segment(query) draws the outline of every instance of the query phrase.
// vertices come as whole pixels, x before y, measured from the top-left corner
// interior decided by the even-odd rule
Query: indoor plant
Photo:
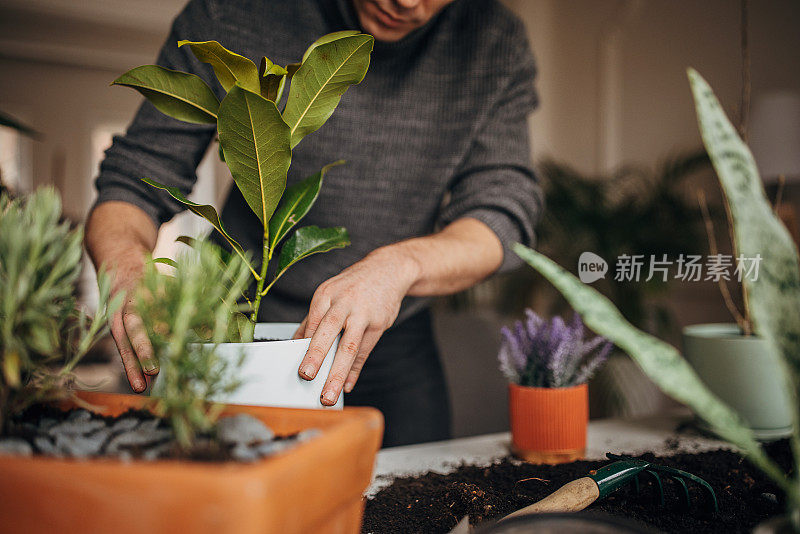
[[[530,310],[526,310],[526,321],[517,321],[513,330],[507,327],[502,328],[503,342],[498,356],[502,373],[509,379],[509,404],[513,454],[529,461],[539,463],[564,463],[583,457],[585,452],[588,417],[588,394],[587,381],[608,356],[613,345],[600,336],[586,341],[584,327],[579,315],[575,314],[571,323],[567,326],[561,317],[554,317],[549,323]]]
[[[773,212],[767,200],[751,153],[730,122],[706,81],[696,71],[689,69],[689,77],[694,96],[701,133],[727,198],[731,213],[735,239],[739,253],[749,256],[762,255],[762,276],[755,280],[745,281],[754,331],[762,337],[780,365],[782,382],[771,386],[785,389],[791,400],[793,427],[791,443],[796,465],[800,460],[800,406],[797,401],[800,385],[800,269],[797,249],[789,233]],[[735,446],[778,484],[785,493],[789,516],[796,530],[800,525],[800,470],[789,477],[767,455],[742,418],[709,390],[675,348],[631,326],[610,301],[544,256],[518,244],[515,251],[558,289],[593,330],[605,336],[632,356],[653,381],[672,397],[690,406],[715,433]]]
[[[255,282],[255,291],[251,300],[245,297],[246,315],[237,315],[238,328],[229,341],[246,343],[243,347],[220,347],[222,357],[237,358],[242,348],[245,352],[244,373],[260,377],[259,387],[242,393],[229,401],[301,407],[320,407],[319,398],[336,349],[335,343],[321,370],[319,380],[303,381],[297,375],[297,369],[309,345],[309,340],[289,340],[297,325],[256,325],[261,301],[276,281],[294,264],[309,255],[347,246],[350,238],[344,228],[301,227],[290,236],[290,232],[309,211],[317,198],[325,172],[337,162],[324,166],[318,173],[286,189],[286,182],[293,149],[306,135],[315,131],[330,117],[348,87],[361,81],[366,74],[374,41],[372,36],[353,31],[343,31],[325,35],[310,45],[300,62],[281,67],[264,56],[258,68],[251,60],[226,49],[216,41],[195,42],[181,41],[177,46],[188,46],[200,61],[210,64],[226,95],[220,102],[209,86],[197,76],[150,65],[133,68],[112,83],[139,90],[160,111],[176,119],[188,122],[216,124],[220,146],[220,156],[228,166],[235,184],[264,227],[260,265],[252,265],[235,239],[226,232],[216,211],[211,205],[198,205],[188,200],[182,191],[143,177],[148,184],[166,191],[190,210],[208,220],[227,242],[232,252],[246,262]],[[280,244],[275,277],[267,281],[267,269]],[[286,81],[291,83],[283,111],[278,108]],[[287,340],[253,344],[254,336]]]
[[[381,416],[375,409],[355,408],[337,413],[257,407],[227,407],[206,402],[215,389],[233,387],[213,350],[192,343],[199,338],[223,339],[232,316],[231,309],[247,278],[247,268],[242,261],[221,262],[218,249],[199,242],[195,256],[181,260],[175,277],[159,274],[152,263],[146,266],[139,303],[162,365],[175,367],[164,396],[158,399],[127,395],[72,392],[66,379],[72,366],[107,323],[107,315],[123,298],[119,295],[106,305],[110,291],[109,279],[101,271],[101,307],[90,321],[75,309],[72,291],[81,263],[81,232],[59,222],[58,196],[48,189],[18,200],[0,199],[0,316],[3,332],[0,355],[2,414],[13,416],[5,426],[17,438],[0,437],[0,514],[3,530],[18,532],[80,531],[85,532],[172,532],[179,528],[195,532],[359,532],[363,492],[369,483],[373,461],[381,440]],[[186,452],[197,449],[196,437],[213,429],[215,419],[227,415],[267,424],[277,435],[291,435],[310,428],[318,429],[318,435],[288,450],[281,446],[271,451],[279,454],[251,462],[121,461],[86,453],[90,460],[64,459],[69,444],[93,442],[107,451],[112,443],[132,446],[130,458],[137,458],[145,443],[137,437],[148,431],[162,439],[174,432]],[[173,430],[154,427],[147,418],[130,433],[127,425],[147,417],[142,409],[162,413]],[[56,438],[47,448],[31,423],[51,418],[46,433]],[[58,416],[49,401],[59,401],[62,410],[82,406],[101,413],[103,418],[81,409]],[[88,422],[90,436],[65,436],[67,427],[75,428]],[[34,402],[45,405],[23,415],[20,410]],[[111,420],[119,433],[101,435]],[[147,513],[130,515],[133,500]],[[62,359],[66,365],[53,371],[48,366]],[[212,288],[205,285],[209,278],[215,278]],[[217,442],[224,440],[217,428]],[[125,432],[126,443],[117,439]]]

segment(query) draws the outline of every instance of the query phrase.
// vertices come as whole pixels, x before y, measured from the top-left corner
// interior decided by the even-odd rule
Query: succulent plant
[[[587,382],[598,368],[606,361],[613,345],[603,337],[586,338],[586,332],[580,316],[576,313],[569,325],[558,315],[548,322],[528,308],[525,321],[517,321],[512,329],[505,326],[501,331],[503,339],[498,358],[501,370],[510,381],[524,386],[537,387],[570,387]]]

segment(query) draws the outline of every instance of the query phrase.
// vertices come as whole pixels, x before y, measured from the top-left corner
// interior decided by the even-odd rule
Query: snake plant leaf
[[[133,88],[142,94],[161,112],[176,119],[187,122],[200,124],[216,122],[219,105],[219,101],[210,88],[202,79],[195,75],[176,71],[155,65],[144,65],[130,70],[115,80],[111,85],[119,85]]]
[[[319,46],[346,37],[354,36],[360,33],[358,30],[344,30],[342,31],[332,32],[321,37],[315,41],[307,48],[302,57],[301,62],[305,62],[312,51]]]
[[[237,85],[230,91],[221,104],[218,125],[218,131],[226,162],[235,182],[248,204],[261,221],[265,229],[285,189],[287,173],[291,162],[290,133],[275,104],[256,93],[247,90]]]
[[[287,189],[284,194],[280,204],[270,220],[269,227],[270,250],[274,249],[277,244],[295,225],[299,223],[312,207],[318,197],[322,184],[323,177],[330,168],[344,163],[343,159],[322,167],[320,171]]]
[[[334,249],[343,248],[351,243],[346,229],[342,227],[322,228],[315,226],[308,226],[298,229],[287,241],[282,248],[279,258],[275,281],[290,267],[299,261],[313,254],[327,252]]]
[[[749,455],[753,461],[770,474],[786,479],[779,468],[767,458],[751,431],[736,413],[710,392],[687,362],[674,347],[632,326],[609,300],[594,289],[582,283],[573,275],[545,256],[522,245],[516,244],[513,251],[548,280],[562,294],[588,327],[598,334],[605,337],[631,356],[648,376],[665,393],[692,408],[694,412],[708,423],[719,436],[733,444]]]
[[[263,97],[276,103],[280,101],[286,81],[287,70],[279,65],[275,64],[265,56],[261,61],[259,69],[260,83],[260,93]]]
[[[236,83],[252,91],[258,92],[260,87],[259,74],[255,64],[249,59],[227,49],[218,42],[213,40],[212,41],[194,42],[186,40],[178,41],[178,47],[188,45],[198,60],[211,65],[217,78],[225,91],[230,91]]]
[[[703,140],[726,196],[732,218],[736,251],[745,258],[761,258],[758,276],[744,276],[742,280],[755,333],[764,338],[788,360],[794,371],[795,379],[800,379],[800,265],[796,246],[785,226],[775,214],[768,201],[752,154],[730,122],[708,83],[694,69],[688,69],[688,76],[694,97],[699,125]]]
[[[359,83],[366,75],[374,42],[372,35],[360,34],[345,36],[314,47],[293,76],[286,105],[283,114],[284,119],[290,127],[292,149],[304,137],[320,128],[331,115],[338,104],[342,95],[351,85]]]
[[[243,249],[225,230],[216,209],[210,205],[199,204],[187,199],[178,188],[164,185],[148,178],[141,179],[150,186],[163,190],[170,194],[174,199],[183,204],[191,211],[208,221],[227,241],[240,257],[244,258],[245,256]],[[192,239],[185,236],[181,236],[175,240],[186,243],[191,246],[195,245],[194,241],[190,242],[187,240]]]

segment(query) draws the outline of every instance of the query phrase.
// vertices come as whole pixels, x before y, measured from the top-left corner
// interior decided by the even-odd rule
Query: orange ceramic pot
[[[283,453],[254,463],[206,463],[181,461],[129,462],[107,459],[81,461],[41,457],[0,456],[0,532],[51,533],[219,533],[244,534],[325,532],[330,533],[360,533],[363,508],[363,493],[370,483],[376,453],[380,446],[383,426],[382,415],[372,408],[346,408],[342,411],[312,410],[241,406],[228,406],[226,414],[247,413],[260,419],[280,435],[317,427],[323,434]],[[137,396],[81,392],[80,397],[92,405],[105,408],[104,415],[117,415],[131,408],[142,408],[149,399]]]
[[[529,462],[550,464],[570,462],[585,456],[588,421],[588,388],[586,384],[563,388],[543,388],[522,386],[515,384],[509,384],[509,404],[513,454]]]

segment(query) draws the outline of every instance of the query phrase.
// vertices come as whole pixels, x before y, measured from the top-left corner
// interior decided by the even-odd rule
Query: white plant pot
[[[339,340],[337,336],[315,379],[310,381],[300,378],[298,371],[301,362],[305,355],[310,343],[310,338],[294,340],[290,339],[298,327],[300,323],[258,323],[255,327],[254,339],[279,339],[283,341],[259,341],[251,343],[226,343],[218,345],[217,354],[228,361],[233,369],[238,359],[244,354],[243,363],[238,369],[238,377],[243,384],[233,393],[211,399],[219,403],[299,408],[326,408],[341,409],[343,405],[343,392],[339,397],[336,404],[332,407],[323,406],[320,401],[322,390],[332,365]],[[158,378],[152,385],[152,394],[158,396]]]

